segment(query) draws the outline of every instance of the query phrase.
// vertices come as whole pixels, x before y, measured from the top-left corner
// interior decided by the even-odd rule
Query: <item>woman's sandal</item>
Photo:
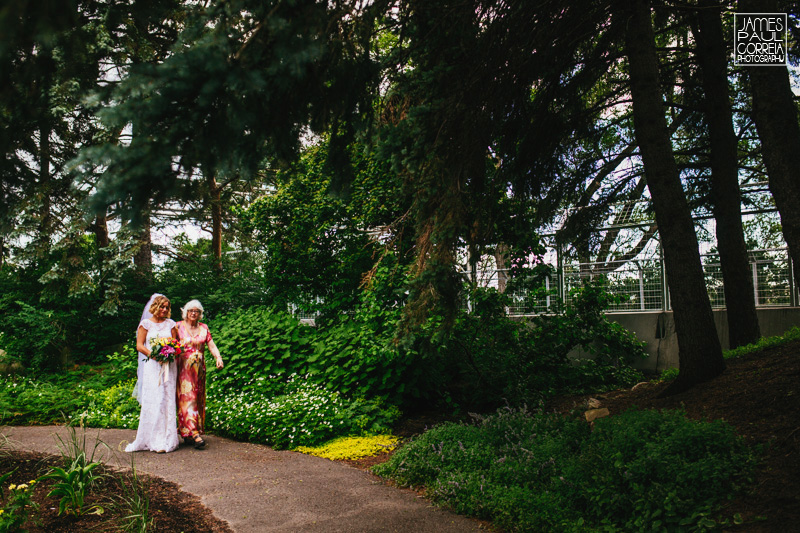
[[[198,435],[193,438],[194,444],[194,448],[199,450],[205,448],[207,443],[199,436],[201,435]]]

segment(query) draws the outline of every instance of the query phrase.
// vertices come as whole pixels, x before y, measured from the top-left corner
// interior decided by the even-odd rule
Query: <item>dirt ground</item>
[[[769,532],[788,532],[800,524],[800,372],[800,341],[728,361],[726,372],[714,380],[669,398],[656,398],[666,384],[641,384],[632,390],[616,391],[593,395],[555,398],[546,406],[546,410],[579,416],[586,410],[590,397],[597,400],[614,415],[631,407],[665,409],[683,409],[690,417],[698,419],[724,419],[751,443],[764,446],[763,459],[750,492],[730,504],[730,513],[741,513],[746,523],[726,531]],[[202,505],[197,497],[181,490],[173,483],[154,477],[147,477],[151,504],[151,514],[157,525],[156,530],[166,532],[231,532],[230,528]],[[115,498],[123,493],[118,478],[112,475],[103,478],[101,490],[94,490],[88,503],[102,505],[104,514],[79,517],[57,517],[58,501],[54,498],[45,498],[50,486],[44,482],[36,489],[37,500],[41,502],[40,524],[29,531],[38,532],[112,531],[122,511],[114,505]],[[0,455],[0,473],[18,467],[9,483],[26,483],[44,473],[60,459],[40,454],[14,451]],[[446,419],[439,413],[430,412],[405,420],[395,432],[408,438]],[[390,454],[347,462],[356,468],[365,469],[388,458]]]

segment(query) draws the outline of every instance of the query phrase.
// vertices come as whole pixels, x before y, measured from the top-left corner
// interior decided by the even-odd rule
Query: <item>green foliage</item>
[[[781,335],[770,337],[763,337],[754,343],[739,347],[735,349],[726,351],[723,356],[726,358],[733,358],[768,348],[780,346],[800,339],[800,327],[795,326],[790,329]]]
[[[414,376],[414,364],[418,362],[415,352],[393,344],[393,325],[401,319],[398,311],[366,316],[362,308],[354,316],[344,318],[336,325],[319,332],[314,345],[314,351],[309,360],[309,371],[313,377],[332,389],[348,395],[371,397],[380,396],[390,397],[393,402],[401,402],[409,395],[419,394]],[[382,316],[386,318],[384,325],[376,327],[374,321],[378,321]]]
[[[96,505],[86,508],[84,502],[89,489],[96,479],[93,471],[101,464],[96,462],[84,464],[84,461],[77,460],[67,469],[56,467],[40,479],[50,479],[57,480],[52,489],[48,494],[48,497],[60,497],[58,512],[59,516],[64,513],[78,515],[93,512],[102,513],[102,508]]]
[[[44,373],[33,376],[17,375],[0,375],[0,415],[5,416],[8,422],[14,424],[25,424],[36,423],[45,424],[58,423],[65,414],[79,417],[93,403],[100,408],[97,397],[101,392],[115,387],[123,380],[127,380],[136,375],[136,358],[133,354],[133,348],[107,356],[108,363],[94,366],[83,365],[58,373]],[[126,411],[127,401],[118,389],[112,392],[126,404],[114,409],[122,418]],[[110,411],[106,414],[97,414],[101,417],[110,416]]]
[[[121,493],[115,503],[118,508],[123,509],[124,515],[120,520],[122,532],[131,533],[145,533],[151,530],[154,522],[150,509],[149,482],[146,478],[141,478],[134,466],[132,453],[131,458],[131,470],[129,474],[121,473],[117,475],[121,477],[120,481]]]
[[[679,373],[679,368],[668,368],[663,371],[659,376],[657,381],[661,381],[661,382],[673,380],[677,378]]]
[[[215,341],[226,358],[225,368],[210,374],[213,387],[229,390],[249,391],[254,388],[279,393],[281,380],[293,374],[306,375],[309,380],[350,397],[387,397],[394,403],[401,403],[407,396],[420,396],[419,381],[424,370],[414,366],[420,361],[415,351],[394,343],[395,327],[400,318],[400,310],[379,305],[369,291],[352,316],[346,314],[334,324],[321,328],[309,328],[288,314],[263,307],[250,307],[215,319],[212,324]]]
[[[83,424],[92,427],[119,428],[137,429],[140,411],[140,403],[131,395],[136,383],[136,379],[121,382],[113,386],[98,392],[94,391],[88,391],[88,406],[78,416]]]
[[[207,409],[209,414],[207,421],[209,428],[221,434],[248,441],[268,444],[278,449],[317,445],[336,437],[354,434],[379,433],[388,431],[400,414],[396,408],[383,408],[379,400],[358,399],[351,401],[339,394],[292,375],[287,382],[280,384],[283,391],[279,396],[258,390],[257,385],[265,381],[257,377],[248,392],[228,392],[223,396],[209,396]]]
[[[47,372],[60,371],[76,363],[100,363],[110,348],[132,338],[131,324],[137,324],[142,303],[148,299],[141,294],[148,289],[124,284],[112,289],[105,277],[121,274],[130,285],[132,278],[92,259],[97,250],[93,246],[85,255],[73,257],[71,261],[80,263],[84,272],[104,279],[92,279],[93,289],[82,290],[62,279],[48,281],[44,273],[48,269],[59,271],[60,267],[53,261],[43,261],[36,266],[0,269],[0,330],[3,334],[3,348],[9,358],[19,361],[25,369],[34,372]]]
[[[39,507],[37,503],[33,501],[32,495],[36,481],[32,480],[30,483],[18,485],[14,484],[10,485],[6,494],[2,487],[13,471],[0,476],[0,494],[3,504],[0,510],[0,532],[5,533],[24,533],[23,525],[28,522],[32,515],[38,512]]]
[[[6,308],[7,313],[0,327],[5,328],[4,345],[8,357],[20,361],[25,367],[40,371],[59,369],[65,365],[68,350],[64,328],[64,320],[68,318],[64,314],[29,305],[22,301],[17,301]],[[30,332],[38,332],[32,336]]]
[[[326,165],[328,150],[324,145],[311,146],[294,166],[279,173],[277,189],[271,194],[258,199],[241,214],[243,223],[265,254],[261,270],[268,297],[275,307],[284,308],[290,304],[300,305],[304,310],[319,312],[318,323],[335,318],[340,313],[351,311],[358,303],[362,276],[373,267],[375,255],[385,246],[370,235],[366,228],[386,228],[387,234],[391,224],[405,211],[399,179],[389,171],[388,165],[374,156],[368,147],[355,144],[347,152],[352,165],[350,181],[341,185],[341,173],[332,173]],[[331,188],[346,187],[348,194],[332,194]],[[392,227],[392,233],[401,229]]]
[[[179,235],[171,241],[175,256],[168,258],[156,273],[158,291],[169,296],[173,307],[173,319],[180,320],[180,307],[190,300],[197,298],[202,302],[204,309],[204,321],[211,320],[225,313],[255,305],[262,305],[269,290],[269,280],[264,279],[261,264],[262,251],[256,250],[251,252],[249,248],[234,251],[227,242],[235,238],[227,233],[223,235],[222,259],[222,272],[218,271],[211,246],[211,241],[207,239],[199,239],[192,244],[184,234]]]
[[[593,464],[593,485],[585,485],[585,497],[590,508],[596,511],[594,521],[603,523],[606,512],[617,518],[624,529],[631,530],[663,524],[666,528],[685,527],[699,527],[707,524],[720,504],[738,492],[748,481],[756,462],[752,451],[748,449],[743,439],[737,436],[732,427],[723,421],[699,422],[688,420],[682,411],[631,411],[598,421],[583,455],[584,464]]]
[[[500,527],[514,531],[641,531],[645,530],[696,531],[721,523],[717,514],[721,505],[744,486],[756,462],[752,452],[727,424],[691,421],[681,411],[632,411],[597,421],[593,432],[584,421],[572,420],[556,414],[549,415],[504,409],[471,425],[448,423],[428,431],[397,451],[388,462],[374,467],[372,471],[407,485],[427,487],[429,495],[461,512],[488,519]]]
[[[62,387],[49,381],[15,375],[0,376],[0,411],[10,423],[18,424],[41,423],[54,423],[61,419],[64,413],[75,411],[84,401],[79,395],[77,390]]]
[[[95,454],[100,447],[109,447],[96,438],[92,447],[87,446],[86,428],[80,425],[80,431],[73,425],[67,425],[67,439],[58,436],[58,445],[65,467],[56,467],[40,479],[52,479],[56,481],[48,496],[61,497],[58,512],[59,516],[64,513],[79,515],[87,513],[103,514],[103,509],[98,505],[85,507],[84,502],[88,491],[100,477],[94,471],[101,463],[94,461]]]
[[[277,376],[287,377],[293,374],[307,374],[307,362],[312,352],[314,331],[286,313],[275,311],[266,307],[249,307],[216,318],[209,324],[216,344],[225,358],[225,366],[222,370],[209,373],[210,386],[227,391],[256,392],[277,392],[280,381],[273,378]]]
[[[503,313],[505,297],[493,289],[478,289],[474,290],[475,313],[460,315],[451,337],[444,342],[449,379],[456,387],[451,393],[456,400],[467,405],[497,406],[504,401],[516,406],[533,403],[555,394],[593,392],[632,385],[642,380],[641,374],[630,367],[628,362],[638,357],[646,357],[643,343],[638,341],[633,334],[607,319],[602,312],[610,299],[601,280],[585,284],[561,313],[535,316],[528,322],[512,320]],[[569,355],[576,348],[588,353],[593,359],[573,360]]]

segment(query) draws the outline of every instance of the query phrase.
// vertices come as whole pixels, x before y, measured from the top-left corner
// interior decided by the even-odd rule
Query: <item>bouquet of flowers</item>
[[[151,353],[150,357],[155,360],[162,363],[166,362],[167,363],[174,361],[176,357],[183,352],[183,346],[179,341],[173,338],[160,337],[151,340]]]

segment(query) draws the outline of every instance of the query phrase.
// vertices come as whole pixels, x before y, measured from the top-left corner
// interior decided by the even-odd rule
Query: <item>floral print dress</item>
[[[179,340],[184,344],[185,350],[177,359],[177,394],[178,430],[181,437],[185,438],[204,433],[206,385],[206,369],[204,359],[205,346],[213,339],[207,325],[198,322],[198,332],[195,336],[191,335],[188,324],[184,321],[180,321],[177,326]]]

